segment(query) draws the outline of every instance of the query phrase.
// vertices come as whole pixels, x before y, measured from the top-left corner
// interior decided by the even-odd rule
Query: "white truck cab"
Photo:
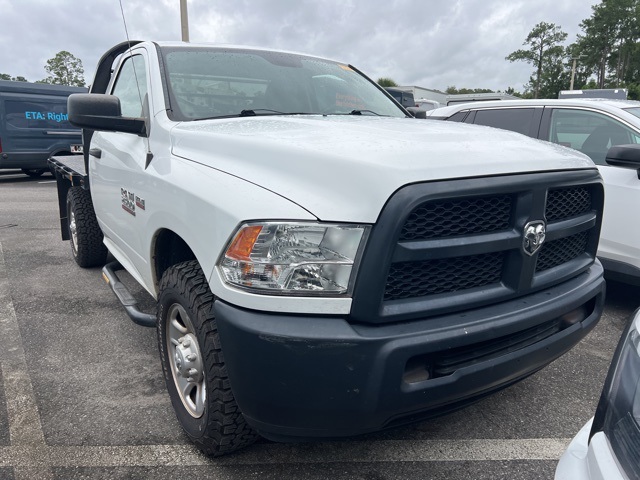
[[[107,249],[117,261],[103,267],[105,278],[134,321],[157,328],[160,354],[171,400],[184,430],[205,453],[219,455],[250,444],[258,435],[282,441],[343,437],[380,430],[454,410],[530,375],[570,349],[594,327],[602,313],[604,294],[603,270],[596,258],[603,200],[602,181],[593,163],[584,155],[507,132],[473,126],[416,120],[382,89],[349,64],[306,55],[255,48],[136,41],[114,47],[102,58],[90,93],[69,98],[69,120],[84,129],[84,166],[51,159],[58,181],[63,239],[70,239],[74,257],[81,266],[104,266]],[[125,269],[158,301],[155,314],[140,312],[115,272]]]

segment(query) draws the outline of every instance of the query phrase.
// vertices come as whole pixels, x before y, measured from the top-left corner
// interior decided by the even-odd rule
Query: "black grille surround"
[[[598,243],[604,198],[601,178],[596,170],[578,170],[477,178],[416,184],[403,187],[391,197],[373,228],[363,256],[354,290],[351,317],[354,322],[377,323],[405,321],[458,312],[517,298],[563,282],[587,270],[594,262]],[[541,248],[530,256],[523,247],[525,225],[538,221],[545,221],[546,237]]]

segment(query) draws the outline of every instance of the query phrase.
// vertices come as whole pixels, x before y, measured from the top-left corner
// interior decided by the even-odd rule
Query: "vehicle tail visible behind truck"
[[[66,155],[81,152],[81,130],[69,124],[67,112],[67,99],[70,94],[87,92],[87,88],[13,81],[0,81],[0,169],[19,169],[29,176],[38,177],[48,170],[47,159],[53,155]]]

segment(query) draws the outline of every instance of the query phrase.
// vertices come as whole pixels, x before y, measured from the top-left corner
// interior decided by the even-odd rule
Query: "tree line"
[[[44,68],[48,75],[43,79],[34,81],[36,83],[43,83],[84,87],[85,86],[84,71],[81,60],[67,51],[63,50],[47,61]],[[4,73],[0,73],[0,80],[20,81],[27,82],[28,80],[22,76],[14,76]]]
[[[574,78],[574,88],[628,88],[629,98],[640,99],[640,0],[603,0],[600,4],[592,6],[592,15],[580,23],[581,32],[574,43],[565,46],[567,35],[559,26],[552,23],[540,22],[534,27],[525,40],[524,44],[527,48],[514,51],[505,58],[511,62],[524,61],[536,67],[525,87],[524,96],[536,98],[556,98],[559,91],[569,89]]]
[[[510,87],[503,92],[523,98],[557,98],[560,91],[570,89],[573,80],[573,88],[578,89],[611,88],[627,88],[629,99],[640,99],[640,0],[603,0],[600,4],[592,6],[592,15],[579,24],[582,33],[578,34],[575,42],[566,45],[568,34],[562,30],[561,26],[543,21],[534,26],[523,42],[524,47],[509,54],[505,59],[511,62],[523,61],[532,65],[534,69],[522,93]],[[476,88],[459,88],[450,85],[446,90],[446,94],[471,93],[496,93],[492,90]]]

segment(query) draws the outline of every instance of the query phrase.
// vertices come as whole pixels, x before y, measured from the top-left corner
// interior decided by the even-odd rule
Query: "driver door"
[[[148,270],[147,259],[140,253],[145,251],[145,213],[148,181],[145,181],[145,165],[148,148],[148,138],[133,134],[118,132],[96,132],[92,136],[89,165],[92,196],[94,200],[94,208],[108,247],[114,256],[135,276],[142,277],[141,273]],[[142,107],[148,98],[149,87],[148,83],[146,51],[141,48],[135,50],[121,62],[117,74],[109,92],[120,99],[123,117],[144,117],[151,109]]]

